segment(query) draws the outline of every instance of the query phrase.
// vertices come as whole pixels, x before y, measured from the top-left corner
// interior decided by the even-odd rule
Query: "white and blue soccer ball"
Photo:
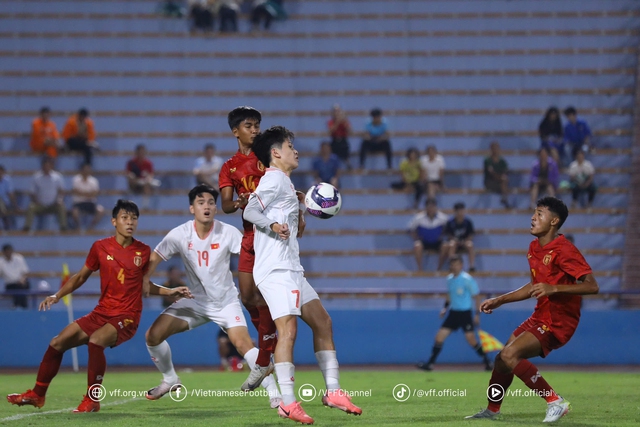
[[[340,192],[333,185],[323,182],[311,187],[307,192],[305,198],[305,204],[308,213],[317,218],[326,219],[333,217],[339,212],[342,204],[342,198]]]

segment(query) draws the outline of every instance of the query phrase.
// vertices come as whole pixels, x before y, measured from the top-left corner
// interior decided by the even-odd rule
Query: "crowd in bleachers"
[[[104,214],[104,207],[99,204],[100,183],[92,174],[91,163],[98,147],[95,126],[84,107],[67,119],[61,137],[48,107],[43,107],[32,123],[30,146],[33,153],[41,157],[41,169],[33,174],[30,187],[24,192],[29,195],[23,231],[31,232],[35,217],[54,214],[61,231],[81,228],[89,217],[88,230],[97,227]],[[390,183],[393,190],[412,192],[412,209],[419,209],[425,196],[424,210],[419,210],[408,226],[414,241],[413,249],[418,270],[422,270],[424,252],[432,252],[438,255],[438,270],[442,269],[448,259],[461,252],[469,254],[469,271],[475,271],[474,228],[472,220],[466,216],[464,202],[453,205],[454,215],[450,217],[438,209],[438,198],[445,190],[446,161],[435,145],[429,144],[422,155],[417,147],[409,148],[399,165],[399,180]],[[570,192],[574,205],[592,206],[596,191],[594,181],[595,169],[586,156],[592,148],[591,132],[586,122],[579,120],[575,109],[571,106],[564,111],[567,122],[563,128],[558,108],[550,107],[539,126],[540,149],[530,171],[529,182],[532,207],[540,194],[554,195],[563,190]],[[321,141],[319,152],[312,162],[313,181],[330,183],[340,189],[340,174],[352,169],[350,138],[360,137],[359,159],[360,173],[366,174],[366,158],[372,153],[381,153],[385,156],[387,168],[393,169],[393,155],[388,122],[380,108],[373,108],[358,133],[354,130],[344,110],[337,103],[332,109],[327,124],[327,140]],[[143,196],[142,207],[148,209],[150,200],[162,185],[156,175],[145,145],[140,144],[135,147],[135,154],[126,165],[129,192]],[[497,141],[493,141],[482,165],[486,193],[499,194],[503,208],[510,209],[509,165]],[[194,182],[203,182],[218,188],[218,175],[224,159],[217,155],[214,144],[206,144],[200,157],[196,158],[192,170]],[[5,230],[14,227],[13,214],[20,212],[13,183],[5,168],[0,164],[0,214]],[[78,174],[73,177],[70,192],[72,202],[69,209],[64,200],[67,190],[63,176],[55,169],[56,159],[61,152],[79,152],[82,157]]]

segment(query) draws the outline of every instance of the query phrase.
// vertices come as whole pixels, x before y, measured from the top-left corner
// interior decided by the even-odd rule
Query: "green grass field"
[[[0,403],[0,424],[11,426],[80,426],[93,425],[173,427],[178,426],[294,426],[293,421],[280,419],[276,411],[269,408],[266,396],[207,397],[191,395],[197,390],[237,390],[246,373],[178,372],[189,393],[182,402],[173,401],[168,395],[157,401],[148,401],[144,398],[124,397],[124,391],[140,392],[158,384],[161,375],[151,372],[108,372],[104,383],[107,393],[99,413],[87,414],[71,414],[70,410],[79,404],[86,385],[86,372],[77,374],[63,373],[56,377],[48,393],[46,406],[39,410],[29,406],[20,407]],[[360,417],[323,407],[319,396],[302,405],[319,426],[450,426],[473,425],[527,426],[541,424],[547,406],[540,397],[506,396],[500,421],[478,420],[463,420],[464,416],[472,414],[486,405],[485,395],[489,374],[484,372],[422,371],[400,371],[342,370],[341,379],[343,389],[362,394],[352,400],[364,409]],[[640,426],[639,373],[560,372],[543,370],[543,375],[558,392],[572,402],[573,410],[556,424],[566,426]],[[21,392],[33,386],[35,375],[0,375],[0,395]],[[296,388],[308,382],[319,389],[324,385],[319,371],[310,370],[296,372]],[[399,382],[412,388],[412,395],[404,402],[396,401],[391,392]],[[465,392],[466,396],[433,396],[437,392],[446,393],[445,388]],[[529,390],[516,378],[511,390]],[[427,396],[417,397],[422,389]]]

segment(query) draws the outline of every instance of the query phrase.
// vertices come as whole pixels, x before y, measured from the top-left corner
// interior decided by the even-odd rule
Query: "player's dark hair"
[[[13,248],[11,244],[5,244],[2,246],[2,250],[3,252],[9,250],[13,250]]]
[[[463,209],[465,209],[465,204],[462,202],[458,202],[454,204],[454,209],[455,211]]]
[[[425,206],[434,205],[432,206],[437,206],[437,202],[436,199],[432,198],[427,198],[425,202]]]
[[[135,153],[137,153],[141,150],[146,148],[145,144],[140,143],[135,146]]]
[[[41,115],[45,113],[50,113],[51,111],[49,107],[47,106],[42,106],[39,111],[40,115]]]
[[[139,217],[139,210],[137,205],[132,201],[123,199],[119,199],[116,203],[112,211],[112,218],[116,219],[120,211],[124,211],[137,217]]]
[[[554,197],[547,196],[547,197],[542,198],[537,201],[537,207],[546,207],[551,213],[555,215],[559,218],[558,229],[560,229],[566,220],[568,216],[568,209],[564,202],[558,198]]]
[[[205,143],[204,150],[210,149],[214,149],[215,150],[216,148],[214,144],[212,143],[207,143],[206,145]]]
[[[294,133],[282,126],[274,126],[257,135],[254,140],[252,147],[252,151],[256,154],[256,156],[266,167],[270,166],[271,160],[271,152],[272,148],[282,149],[282,145],[287,139],[292,142],[295,137]]]
[[[43,166],[48,163],[52,165],[52,167],[53,167],[55,163],[53,158],[49,156],[43,156],[41,160],[41,166]]]
[[[370,116],[373,117],[377,117],[382,116],[382,111],[381,109],[376,107],[377,108],[373,108],[370,112]]]
[[[231,130],[237,128],[244,120],[249,119],[255,119],[259,124],[261,121],[261,113],[253,107],[245,106],[241,106],[232,110],[228,115],[228,124]]]
[[[577,111],[573,106],[569,106],[564,110],[564,114],[565,116],[572,115],[577,115]]]
[[[196,186],[190,190],[188,195],[189,199],[189,204],[192,205],[197,197],[203,197],[203,194],[208,193],[214,198],[214,202],[217,202],[218,194],[219,194],[217,190],[207,184],[201,183]]]
[[[89,115],[89,111],[85,108],[81,108],[78,112],[78,116],[84,118],[88,117]]]
[[[3,172],[7,170],[5,168],[4,165],[0,164],[0,171],[4,171]]]

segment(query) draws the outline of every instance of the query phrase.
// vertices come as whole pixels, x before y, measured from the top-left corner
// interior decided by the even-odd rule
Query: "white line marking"
[[[54,414],[61,413],[67,413],[71,412],[77,408],[73,407],[69,408],[47,411],[41,411],[23,414],[19,414],[4,418],[0,419],[0,422],[21,420],[25,418],[34,416]],[[138,398],[129,399],[102,404],[101,403],[101,408],[111,406],[115,406],[125,404],[137,400],[142,400]]]

